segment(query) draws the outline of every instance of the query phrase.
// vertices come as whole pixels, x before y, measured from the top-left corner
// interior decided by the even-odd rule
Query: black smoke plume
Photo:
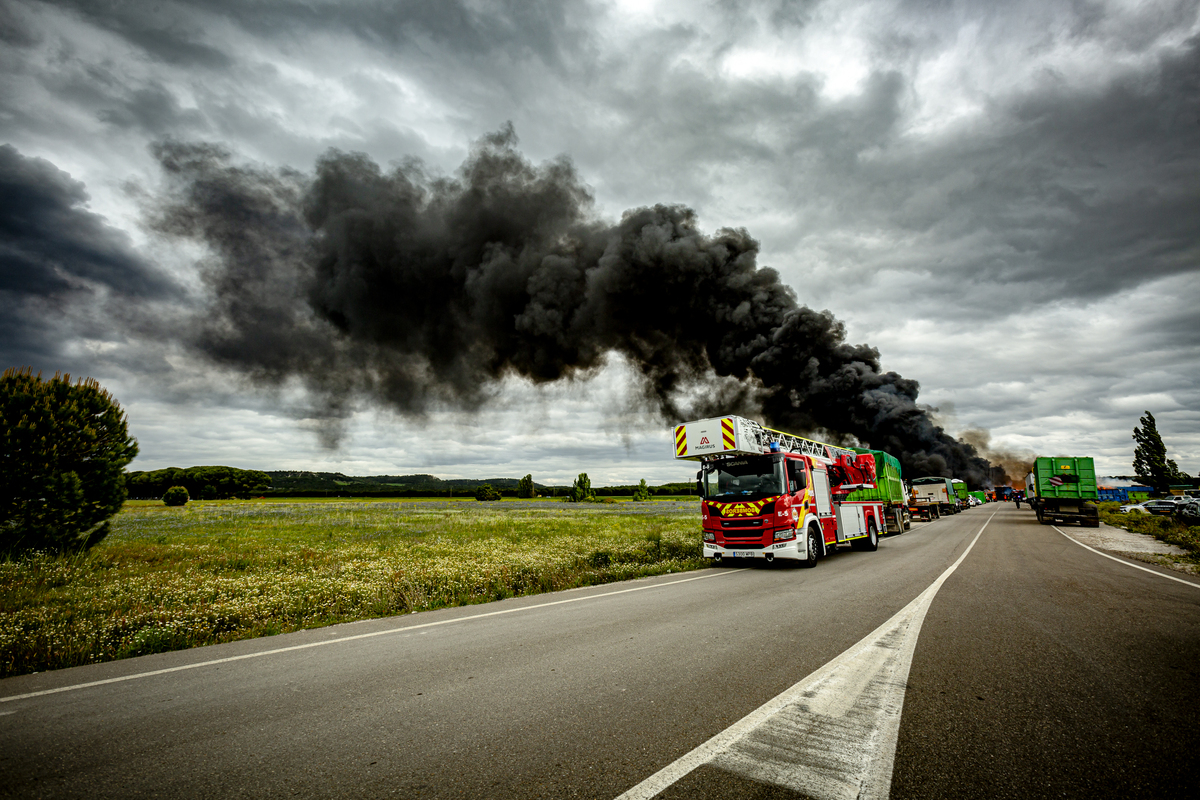
[[[844,326],[829,313],[802,306],[774,269],[757,266],[758,243],[743,229],[723,229],[710,236],[697,230],[694,211],[677,205],[629,210],[615,226],[595,218],[592,195],[565,158],[536,167],[519,154],[511,126],[479,141],[454,178],[429,177],[415,161],[385,172],[365,155],[330,151],[318,161],[314,176],[236,166],[228,153],[208,145],[161,144],[156,154],[172,181],[172,194],[156,222],[160,230],[205,241],[213,255],[202,271],[215,303],[192,333],[193,343],[214,360],[275,384],[299,377],[335,418],[356,397],[372,398],[409,415],[438,404],[477,408],[509,373],[540,384],[588,374],[619,352],[639,374],[645,398],[668,421],[739,412],[786,430],[850,438],[897,455],[907,475],[941,474],[986,483],[988,465],[969,444],[950,438],[917,403],[918,383],[881,370],[877,349],[846,343]]]

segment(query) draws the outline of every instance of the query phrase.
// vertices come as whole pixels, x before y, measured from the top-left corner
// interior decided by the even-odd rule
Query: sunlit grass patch
[[[582,505],[537,501],[480,504],[456,501],[344,501],[212,501],[171,508],[158,503],[130,503],[114,520],[111,535],[89,553],[62,557],[38,555],[0,563],[0,675],[7,676],[259,636],[336,623],[557,590],[702,567],[698,530],[698,505],[695,501]]]

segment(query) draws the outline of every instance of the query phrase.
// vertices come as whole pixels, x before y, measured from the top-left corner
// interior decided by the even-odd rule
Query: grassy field
[[[697,501],[581,504],[546,501],[276,500],[194,502],[176,509],[151,501],[126,503],[107,538],[87,554],[65,557],[36,556],[0,563],[0,676],[9,676],[351,621],[700,568],[699,509]]]

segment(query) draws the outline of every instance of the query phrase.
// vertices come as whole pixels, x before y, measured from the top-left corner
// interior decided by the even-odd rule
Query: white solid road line
[[[1163,578],[1181,583],[1198,588],[1200,588],[1200,584],[1169,575],[1132,563],[1125,559],[1110,555],[1099,550],[1091,547],[1081,542],[1055,526],[1050,526],[1055,530],[1066,537],[1071,541],[1092,552],[1122,564],[1157,576]]]
[[[694,581],[736,574],[731,572],[716,572],[682,579],[532,605],[483,613],[391,629],[279,648],[156,670],[4,697],[0,697],[0,703],[9,702],[47,695],[133,680],[238,661],[382,636],[402,634],[417,630],[453,624],[502,615],[518,613],[560,605],[598,599],[623,594],[677,585]]]
[[[648,800],[706,763],[756,781],[790,789],[818,800],[885,799],[889,796],[897,738],[907,679],[923,619],[940,587],[965,559],[994,516],[994,511],[959,558],[912,602],[848,650],[711,739],[621,795],[617,800]]]

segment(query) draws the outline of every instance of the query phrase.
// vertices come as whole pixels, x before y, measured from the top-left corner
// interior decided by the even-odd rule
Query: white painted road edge
[[[619,796],[616,800],[649,800],[697,768],[708,763],[758,781],[785,787],[820,800],[837,798],[886,800],[889,795],[900,720],[909,669],[923,619],[940,587],[965,559],[997,512],[993,512],[958,559],[912,602],[845,652],[692,751]]]
[[[1132,563],[1128,560],[1105,553],[1081,542],[1055,526],[1051,526],[1055,530],[1071,541],[1099,555],[1125,565],[1157,576],[1163,578],[1181,583],[1198,588],[1200,588],[1200,584],[1180,578],[1162,573],[1137,564]]]
[[[572,598],[436,621],[386,630],[348,636],[217,659],[49,689],[4,697],[0,697],[0,703],[9,702],[47,695],[151,677],[160,675],[284,653],[382,636],[402,634],[421,629],[448,625],[502,615],[525,612],[560,605],[598,599],[623,594],[677,585],[694,581],[735,574],[731,572],[716,572],[676,580]]]

